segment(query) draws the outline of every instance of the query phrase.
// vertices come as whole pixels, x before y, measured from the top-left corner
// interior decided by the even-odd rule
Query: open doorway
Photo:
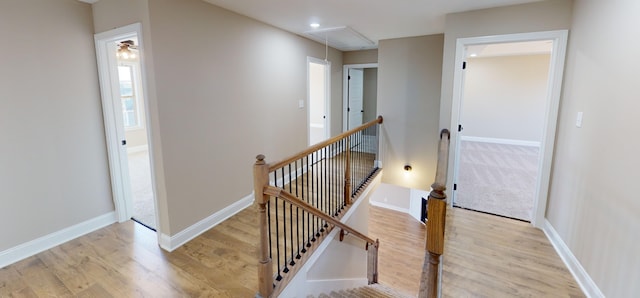
[[[544,95],[542,129],[536,161],[536,168],[533,202],[530,218],[531,223],[537,227],[543,227],[545,220],[545,215],[555,140],[555,135],[560,98],[568,33],[567,29],[566,30],[550,31],[464,38],[457,39],[456,45],[452,103],[451,126],[458,129],[453,131],[452,136],[454,140],[451,145],[452,153],[449,162],[453,170],[449,172],[447,189],[453,189],[453,197],[450,204],[458,204],[458,188],[464,187],[457,184],[460,177],[461,151],[463,137],[467,137],[467,141],[473,141],[472,131],[462,122],[464,110],[465,91],[467,67],[467,59],[473,58],[470,49],[475,46],[486,47],[490,45],[529,42],[551,43],[551,51],[547,59],[548,73]],[[504,112],[503,107],[494,107],[494,111],[486,112],[494,115]],[[500,177],[484,177],[489,179],[491,184],[497,184]],[[525,117],[514,120],[519,124],[529,121]],[[525,94],[530,91],[525,88],[518,90],[518,94]],[[530,145],[535,143],[526,141],[518,145]],[[501,126],[509,126],[513,123],[502,123]],[[484,163],[493,163],[487,157]],[[491,175],[502,170],[494,169]]]
[[[140,26],[135,24],[95,35],[103,105],[103,109],[114,200],[120,222],[131,219],[155,231],[157,227],[157,212],[156,212],[151,160],[146,97],[144,88],[143,63]]]
[[[330,134],[329,120],[330,116],[329,112],[330,110],[330,72],[331,66],[330,62],[316,58],[308,57],[307,62],[307,68],[308,72],[307,77],[308,99],[308,144],[312,145],[326,140]]]
[[[343,131],[349,130],[373,120],[377,117],[377,74],[378,66],[375,62],[370,64],[356,64],[344,65],[344,70],[343,75],[344,79],[343,102]]]
[[[531,221],[534,204],[536,180],[539,175],[538,160],[544,125],[545,109],[552,40],[490,44],[467,46],[466,53],[465,77],[460,110],[460,122],[463,128],[460,132],[459,155],[454,206],[526,221]]]

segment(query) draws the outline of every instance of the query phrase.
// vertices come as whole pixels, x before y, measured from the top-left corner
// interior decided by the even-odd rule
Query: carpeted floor
[[[454,205],[461,207],[490,213],[529,221],[531,220],[534,200],[539,147],[509,145],[468,141],[461,141],[460,158],[456,195]]]
[[[148,151],[142,151],[144,152],[139,152],[128,154],[129,172],[133,197],[133,218],[150,227],[156,230],[156,223],[155,212],[151,180],[150,164]]]

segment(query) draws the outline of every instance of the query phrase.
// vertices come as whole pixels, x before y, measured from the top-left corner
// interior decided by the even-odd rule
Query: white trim
[[[127,147],[127,152],[128,154],[132,154],[142,152],[148,151],[149,150],[148,145],[139,145],[141,146]]]
[[[106,140],[112,191],[113,198],[118,221],[123,222],[131,218],[133,207],[131,190],[126,156],[127,152],[127,146],[122,146],[119,142],[125,138],[124,126],[122,122],[122,113],[119,105],[114,105],[113,94],[118,90],[117,86],[113,86],[111,74],[118,71],[112,68],[118,64],[110,59],[110,51],[116,51],[107,47],[110,43],[130,37],[137,37],[140,56],[139,60],[142,91],[141,101],[144,103],[145,117],[151,172],[152,191],[154,198],[154,206],[158,206],[155,176],[155,168],[153,154],[152,128],[150,124],[149,101],[147,95],[146,71],[145,66],[144,47],[141,23],[133,24],[100,33],[94,35],[100,87]],[[154,207],[156,216],[156,226],[160,227],[157,207]]]
[[[343,132],[348,131],[348,75],[349,69],[354,68],[378,68],[378,63],[366,63],[364,64],[349,64],[343,65],[343,123]]]
[[[544,225],[542,229],[552,245],[571,273],[576,280],[582,290],[587,295],[585,296],[595,298],[598,297],[605,297],[599,288],[574,255],[548,220],[545,219]]]
[[[66,228],[30,241],[8,249],[4,251],[0,252],[0,268],[4,267],[54,247],[102,228],[116,222],[116,213],[113,211]]]
[[[538,176],[536,180],[536,190],[534,207],[532,213],[532,225],[539,228],[543,227],[545,217],[551,172],[551,166],[553,155],[559,106],[564,68],[568,35],[568,30],[557,30],[555,31],[547,31],[464,38],[458,38],[456,44],[453,85],[452,107],[450,128],[457,128],[460,120],[460,111],[462,103],[464,75],[461,66],[465,58],[466,47],[471,45],[542,40],[553,40],[548,83],[544,127],[538,166]],[[450,150],[455,153],[449,155],[449,168],[454,170],[449,172],[447,180],[447,189],[453,189],[453,185],[458,174],[459,136],[457,129],[451,129],[452,139]],[[450,204],[454,204],[455,192],[451,197]]]
[[[172,236],[164,234],[160,235],[159,245],[164,249],[170,252],[176,249],[194,238],[198,236],[248,207],[252,206],[254,199],[254,193],[248,195],[236,202],[211,215],[206,218],[183,230]]]
[[[511,139],[489,138],[482,137],[464,136],[460,136],[461,141],[479,142],[490,143],[510,145],[527,146],[534,147],[540,147],[541,142],[535,141],[531,141]]]
[[[402,208],[394,205],[376,201],[370,200],[370,205],[383,208],[392,210],[408,214],[410,214],[410,210],[406,208]]]

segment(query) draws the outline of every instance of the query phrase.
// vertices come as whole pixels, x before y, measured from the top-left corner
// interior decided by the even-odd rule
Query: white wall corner
[[[548,220],[544,221],[543,231],[577,282],[587,297],[594,298],[604,298],[604,295],[574,255]]]
[[[191,226],[183,230],[172,236],[164,234],[160,235],[159,243],[160,247],[167,251],[171,252],[191,240],[236,214],[253,204],[254,200],[254,195],[253,192],[238,201],[203,219]]]
[[[394,205],[376,201],[371,200],[370,203],[370,205],[383,208],[400,212],[409,214],[410,212],[410,210],[406,208],[399,207]]]
[[[115,210],[103,215],[99,216],[58,231],[27,242],[0,252],[0,268],[4,267],[27,258],[54,247],[112,224],[117,221]]]

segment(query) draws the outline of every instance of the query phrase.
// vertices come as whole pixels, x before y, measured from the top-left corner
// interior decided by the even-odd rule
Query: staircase
[[[346,290],[333,291],[318,297],[410,297],[378,284],[378,259],[379,241],[354,228],[359,222],[347,223],[349,214],[356,213],[361,202],[368,185],[380,173],[379,144],[379,132],[383,119],[380,115],[377,119],[312,146],[292,156],[277,162],[268,163],[263,155],[258,155],[253,168],[254,176],[254,192],[259,226],[258,267],[259,297],[302,297],[329,289],[356,287],[366,278],[367,286]],[[439,298],[439,271],[444,239],[444,230],[446,170],[449,139],[449,133],[446,129],[441,132],[436,179],[429,197],[425,265],[425,273],[421,279],[419,297]],[[329,276],[333,279],[321,279],[323,283],[344,283],[341,287],[313,282],[313,276]],[[333,255],[321,266],[313,265],[327,250]],[[296,275],[306,263],[307,267],[302,275]],[[345,256],[356,263],[339,261]],[[359,260],[366,261],[365,268]]]
[[[337,291],[333,291],[328,294],[320,294],[317,298],[360,298],[364,297],[371,298],[408,298],[412,296],[401,293],[393,289],[383,285],[379,284],[373,284],[367,286],[346,290]],[[314,296],[310,296],[307,298],[315,298]]]

